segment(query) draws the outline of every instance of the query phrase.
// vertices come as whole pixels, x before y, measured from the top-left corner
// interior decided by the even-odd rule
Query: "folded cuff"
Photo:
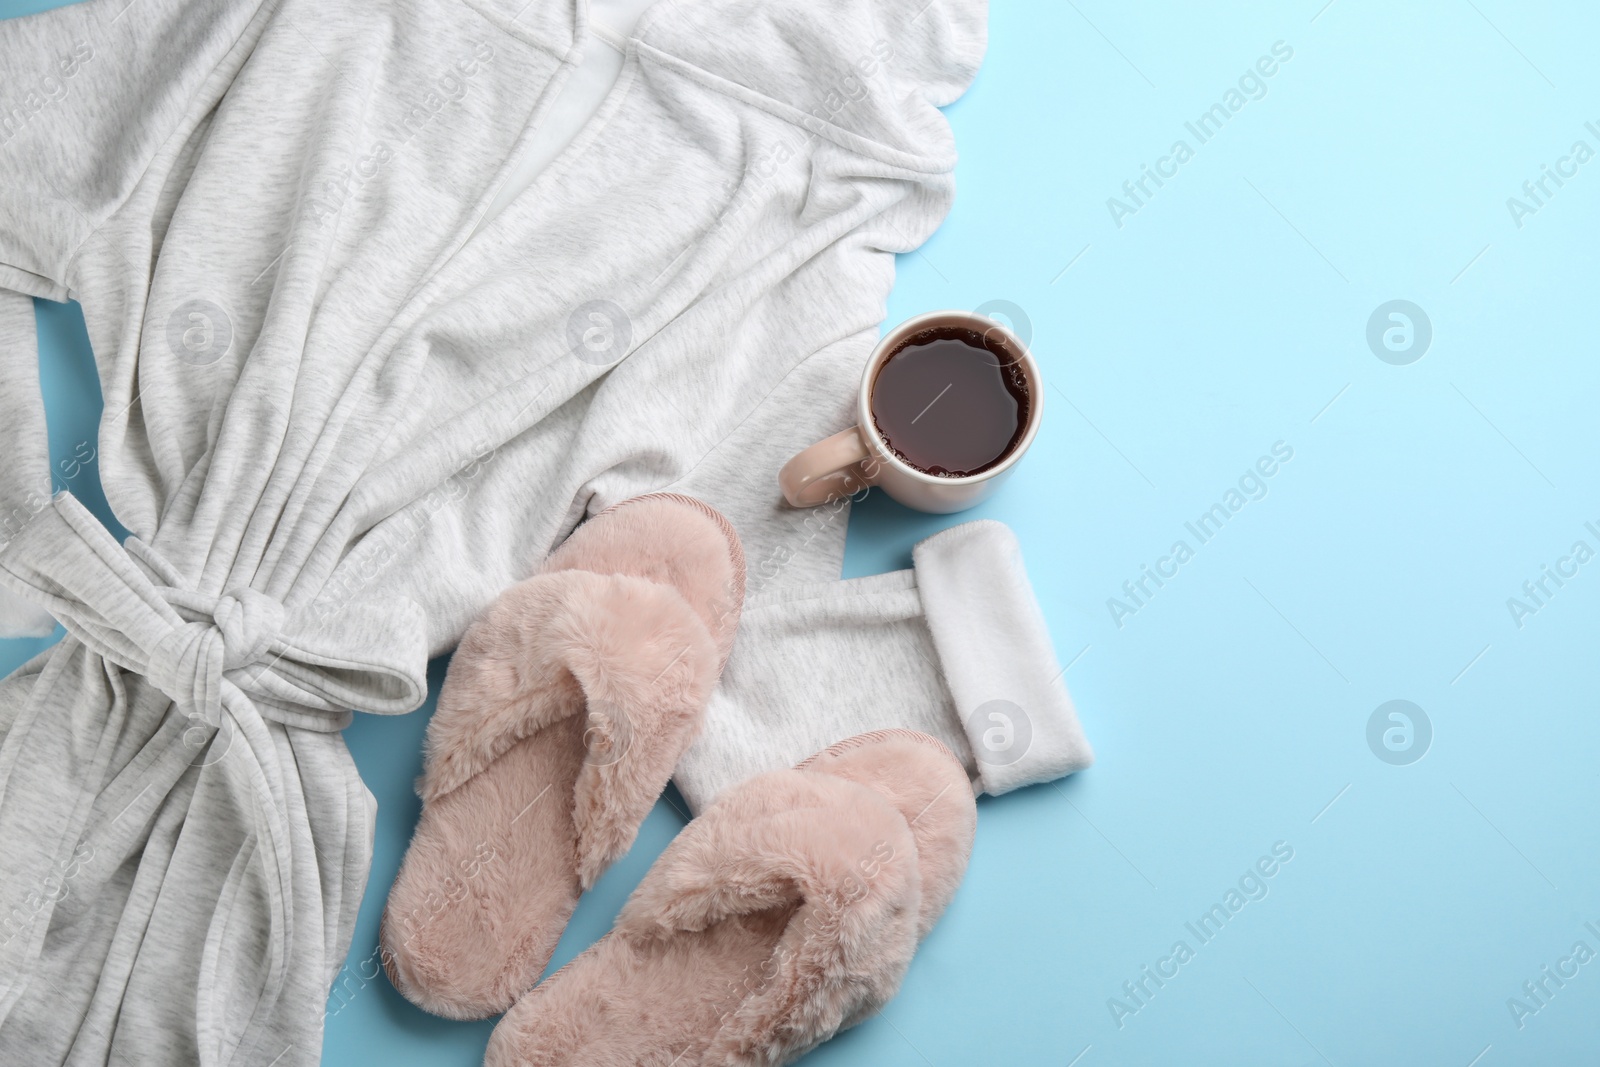
[[[914,569],[925,615],[958,716],[975,758],[979,791],[997,795],[1030,784],[1053,780],[1091,765],[1094,756],[1080,724],[1042,614],[1027,577],[1017,539],[1009,527],[991,520],[979,520],[950,528],[919,543],[913,550]]]

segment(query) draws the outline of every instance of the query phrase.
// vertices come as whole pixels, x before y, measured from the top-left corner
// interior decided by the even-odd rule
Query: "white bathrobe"
[[[344,958],[367,873],[374,810],[338,734],[350,712],[404,713],[424,699],[426,660],[450,648],[476,612],[599,506],[664,487],[704,497],[733,520],[766,584],[808,588],[837,578],[845,522],[783,509],[773,479],[788,454],[847,424],[855,380],[883,315],[895,259],[928,238],[951,204],[954,146],[941,112],[972,79],[984,46],[983,0],[659,0],[625,40],[623,71],[592,122],[496,215],[487,215],[591,37],[582,0],[418,0],[407,4],[238,0],[96,0],[0,25],[0,573],[15,633],[55,615],[70,635],[0,686],[0,1062],[314,1064],[328,982]],[[134,537],[120,545],[68,494],[51,500],[28,297],[81,300],[105,395],[98,461],[109,504]],[[930,664],[964,642],[904,627],[921,610],[908,577],[883,635],[887,669],[921,677],[904,715],[956,744],[983,787],[961,686]],[[1005,787],[1065,772],[1088,759],[1063,690],[1033,699],[1033,735],[1056,740],[1006,770]],[[696,803],[742,771],[728,740],[761,733],[762,716],[801,717],[771,702],[706,739]],[[830,721],[762,756],[773,763],[846,725]],[[758,682],[780,659],[756,641],[737,650]],[[862,719],[880,716],[861,670],[851,667]]]

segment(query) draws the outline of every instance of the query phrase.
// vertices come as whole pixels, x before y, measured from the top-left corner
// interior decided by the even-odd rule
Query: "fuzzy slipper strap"
[[[665,940],[680,931],[697,931],[731,918],[787,905],[795,907],[775,953],[762,969],[759,983],[722,1024],[706,1063],[786,1061],[791,1052],[813,1046],[853,1020],[858,1004],[885,1002],[898,987],[916,947],[920,881],[915,840],[902,815],[871,788],[831,776],[790,770],[767,773],[731,793],[680,832],[640,885],[616,922],[619,936]]]
[[[917,876],[915,842],[903,817],[873,789],[841,778],[792,770],[765,773],[730,792],[676,835],[630,898],[616,922],[618,931],[636,937],[666,937],[676,932],[702,930],[719,921],[793,902],[856,901],[872,895],[866,891],[880,885],[914,890]]]
[[[558,721],[579,714],[587,716],[585,762],[575,786],[574,819],[578,832],[578,870],[584,887],[631,845],[637,830],[699,726],[702,711],[720,670],[719,650],[705,623],[674,587],[635,577],[566,569],[533,576],[506,591],[464,635],[427,732],[425,770],[418,789],[425,801],[433,802],[481,772],[517,742]]]

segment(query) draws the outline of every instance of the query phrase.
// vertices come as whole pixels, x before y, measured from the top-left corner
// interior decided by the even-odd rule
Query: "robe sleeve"
[[[23,294],[0,289],[0,425],[8,436],[4,463],[0,463],[0,547],[4,546],[34,514],[47,504],[51,486],[45,418],[40,388],[36,330],[32,300]],[[0,588],[0,638],[45,636],[52,631],[56,622],[48,613]]]
[[[61,301],[72,297],[72,263],[77,253],[105,222],[134,197],[158,193],[140,188],[151,162],[178,133],[195,100],[226,87],[226,67],[244,53],[241,42],[258,10],[255,0],[139,0],[138,17],[123,17],[128,0],[94,0],[0,23],[0,238],[0,455],[0,547],[7,543],[50,498],[51,480],[32,297]],[[0,637],[41,636],[55,627],[50,615],[0,590]]]
[[[70,269],[74,256],[108,218],[141,192],[152,197],[158,192],[139,188],[151,162],[195,112],[194,100],[222,92],[248,48],[243,40],[257,15],[257,0],[137,0],[137,17],[122,17],[129,0],[91,0],[47,12],[0,22],[0,193],[0,288],[58,301],[70,297]]]

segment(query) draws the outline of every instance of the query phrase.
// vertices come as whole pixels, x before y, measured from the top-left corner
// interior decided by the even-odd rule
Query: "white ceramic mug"
[[[913,317],[887,333],[875,347],[863,373],[858,394],[857,425],[814,444],[789,460],[779,473],[779,484],[788,503],[795,507],[816,506],[876,485],[905,506],[929,513],[951,513],[969,509],[988,497],[1020,460],[1037,433],[1042,418],[1044,393],[1039,367],[1021,340],[1007,327],[991,319],[966,311],[944,310]],[[1025,377],[1029,400],[1028,420],[1022,436],[994,466],[975,474],[955,477],[930,474],[905,462],[890,448],[879,433],[871,409],[872,390],[879,368],[907,339],[926,329],[951,326],[989,336],[999,335],[1008,351],[1015,352]]]

